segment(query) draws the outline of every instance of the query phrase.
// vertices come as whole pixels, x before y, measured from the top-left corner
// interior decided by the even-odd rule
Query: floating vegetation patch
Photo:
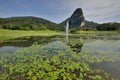
[[[113,80],[113,79],[110,75],[110,74],[104,72],[103,70],[95,69],[90,68],[89,64],[87,63],[95,62],[97,58],[98,59],[102,59],[97,57],[99,57],[100,56],[95,56],[91,57],[87,54],[81,54],[79,53],[77,54],[71,50],[70,46],[67,45],[60,41],[56,41],[56,42],[49,43],[49,44],[44,46],[38,45],[35,44],[28,48],[19,49],[12,54],[7,53],[1,56],[0,57],[0,80]],[[101,60],[97,61],[100,62],[101,62]]]

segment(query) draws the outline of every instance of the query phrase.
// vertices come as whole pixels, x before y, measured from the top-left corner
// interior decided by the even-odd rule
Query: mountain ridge
[[[60,31],[65,31],[65,29],[67,21],[69,21],[69,25],[70,29],[72,28],[76,28],[78,30],[82,29],[84,30],[95,29],[99,29],[97,28],[102,26],[100,25],[105,26],[107,25],[104,23],[100,24],[99,24],[95,22],[86,20],[85,19],[83,12],[81,8],[77,8],[70,17],[60,23],[56,23],[46,19],[38,17],[30,16],[17,16],[4,18],[0,18],[0,28],[14,30],[47,30],[45,29]],[[108,26],[109,24],[109,23],[107,24]],[[119,24],[116,25],[119,26]],[[112,23],[114,22],[109,22]]]

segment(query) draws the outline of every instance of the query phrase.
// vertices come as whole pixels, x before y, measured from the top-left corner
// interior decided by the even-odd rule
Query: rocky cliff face
[[[78,8],[78,10],[77,8],[69,19],[70,28],[71,27],[80,27],[84,26],[85,20],[83,14],[83,12],[81,8]]]
[[[83,27],[85,24],[85,20],[83,14],[83,12],[81,8],[77,8],[73,13],[70,18],[67,19],[60,24],[64,24],[65,25],[67,20],[68,22],[69,20],[69,27],[72,28],[78,27],[76,28],[81,27]]]

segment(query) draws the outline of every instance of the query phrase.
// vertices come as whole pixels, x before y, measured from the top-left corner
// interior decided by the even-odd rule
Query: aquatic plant
[[[88,63],[93,63],[97,60],[95,59],[99,59],[97,62],[101,62],[101,58],[97,58],[100,57],[97,55],[92,57],[91,58],[89,54],[83,54],[79,53],[77,54],[71,50],[70,46],[67,45],[60,41],[57,41],[50,44],[43,46],[34,44],[34,45],[28,48],[19,49],[12,54],[7,53],[1,56],[0,57],[0,79],[3,80],[24,80],[22,79],[29,80],[108,80],[106,79],[111,80],[110,74],[105,73],[103,70],[96,69],[92,69],[89,65]]]

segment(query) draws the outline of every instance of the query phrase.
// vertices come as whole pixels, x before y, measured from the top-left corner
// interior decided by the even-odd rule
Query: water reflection
[[[120,40],[94,40],[96,41],[87,42],[84,44],[81,50],[82,50],[81,53],[89,53],[88,55],[92,56],[99,55],[101,56],[101,59],[106,56],[106,59],[111,57],[111,59],[115,57],[113,56],[117,56],[118,59],[116,61],[112,62],[108,60],[109,61],[104,61],[99,63],[95,63],[91,64],[91,66],[92,68],[101,69],[108,73],[112,74],[113,76],[117,78],[117,77],[120,78],[119,74],[120,76],[120,67],[119,69],[120,65],[120,58],[119,60],[120,54]]]
[[[106,71],[107,73],[111,73],[113,77],[118,78],[120,78],[120,61],[113,62],[107,61],[108,62],[104,61],[106,62],[102,62],[98,64],[98,63],[91,64],[92,68],[99,69]]]
[[[89,51],[94,53],[97,52],[107,52],[116,53],[120,53],[120,40],[94,40],[96,41],[86,42],[82,48],[83,53],[85,51]]]
[[[16,50],[22,47],[18,47],[8,46],[3,46],[5,47],[1,47],[0,50],[0,55],[3,53],[12,53]]]
[[[69,37],[68,34],[66,34],[66,42],[68,45],[68,41]]]
[[[7,46],[11,47],[12,48],[18,48],[16,49],[23,47],[28,47],[32,45],[33,43],[37,42],[37,44],[45,45],[52,42],[57,41],[64,41],[72,48],[76,48],[76,50],[80,49],[79,52],[81,51],[81,47],[83,52],[84,51],[90,50],[95,52],[102,51],[111,51],[119,53],[120,51],[120,39],[117,39],[115,34],[115,38],[111,37],[112,38],[109,38],[111,35],[108,36],[108,39],[105,38],[104,40],[103,37],[105,36],[104,34],[102,38],[101,35],[88,35],[82,34],[84,35],[80,34],[82,35],[63,35],[47,36],[31,36],[23,37],[12,39],[9,40],[4,42],[0,42],[0,49],[2,49],[2,47],[6,48],[6,51],[8,47]],[[81,39],[85,42],[83,46],[83,48],[82,45],[78,45],[79,40],[80,42],[80,38]],[[68,43],[68,42],[70,43],[71,40],[73,40],[71,44],[69,44]],[[77,43],[75,43],[76,41]],[[74,43],[75,45],[73,45]],[[74,46],[70,46],[72,45]],[[110,40],[111,39],[113,40]]]
[[[65,37],[63,36],[58,36],[60,37],[54,36],[25,36],[27,37],[23,37],[7,40],[9,41],[1,42],[0,43],[0,47],[7,46],[21,47],[28,47],[32,45],[33,43],[37,42],[39,44],[46,44],[57,40],[61,40],[62,37]]]

